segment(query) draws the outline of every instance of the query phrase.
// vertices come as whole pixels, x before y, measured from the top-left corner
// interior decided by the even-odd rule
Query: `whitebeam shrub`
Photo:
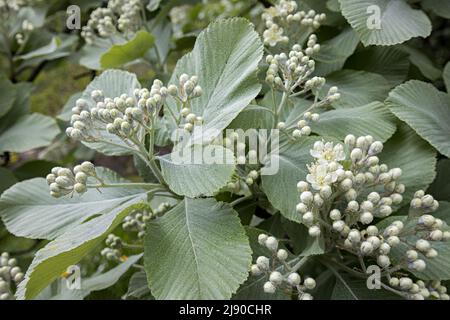
[[[252,23],[245,18],[217,19],[197,35],[193,50],[180,58],[172,69],[169,54],[161,58],[161,30],[151,28],[147,20],[157,8],[147,8],[144,1],[109,1],[105,8],[95,8],[81,34],[86,42],[80,62],[95,59],[88,52],[97,46],[107,49],[91,69],[104,69],[70,105],[66,133],[68,138],[108,157],[125,156],[133,158],[138,179],[127,180],[93,160],[53,168],[45,178],[21,181],[2,193],[0,200],[0,214],[6,228],[16,236],[49,241],[37,252],[24,275],[15,260],[4,252],[0,270],[0,299],[84,298],[100,288],[92,284],[104,275],[101,290],[113,286],[126,271],[132,274],[125,298],[186,299],[436,299],[449,300],[445,281],[450,280],[450,237],[448,197],[427,191],[438,170],[441,177],[447,167],[436,170],[437,155],[449,157],[448,124],[450,97],[429,84],[414,80],[401,84],[407,77],[407,71],[392,67],[405,52],[400,50],[365,48],[372,54],[351,60],[360,40],[365,44],[391,44],[406,41],[382,33],[367,33],[349,8],[360,6],[355,1],[339,0],[340,7],[320,12],[300,2],[281,0],[271,7],[254,9],[261,16]],[[140,82],[135,74],[109,67],[122,67],[136,61],[155,65],[156,74],[149,83]],[[64,291],[66,278],[74,267],[80,268],[83,287]],[[340,23],[337,35],[321,32],[320,26],[328,23],[327,16],[334,23]],[[365,70],[353,70],[345,64],[356,65],[363,59]],[[423,36],[427,24],[422,25],[413,36]],[[276,160],[277,171],[265,170]],[[341,11],[348,22],[335,17]]]

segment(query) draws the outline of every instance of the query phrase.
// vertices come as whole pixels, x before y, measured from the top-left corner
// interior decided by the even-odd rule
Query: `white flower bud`
[[[275,293],[276,289],[275,285],[272,282],[268,281],[264,284],[263,288],[265,293],[267,293],[271,294]]]
[[[353,184],[351,179],[347,178],[345,179],[340,183],[340,187],[343,191],[347,191],[351,188]]]
[[[276,271],[272,271],[274,272],[271,272],[269,277],[269,281],[276,285],[280,285],[282,283],[283,279],[283,277],[280,272]]]
[[[252,275],[257,276],[261,274],[262,274],[262,272],[258,266],[259,265],[253,264],[251,267],[251,271]]]
[[[279,249],[277,252],[277,258],[281,261],[285,261],[288,257],[288,253],[287,251],[283,249]]]
[[[380,253],[384,255],[388,255],[390,253],[391,247],[388,243],[382,243],[379,248]]]
[[[299,285],[301,282],[301,278],[299,274],[295,272],[290,274],[289,273],[287,280],[290,285],[295,286]]]
[[[363,153],[361,149],[360,148],[356,148],[351,151],[350,157],[354,163],[362,159]]]
[[[300,198],[303,203],[307,204],[307,205],[312,203],[313,200],[313,196],[311,192],[309,191],[305,191],[301,193]]]
[[[85,184],[80,183],[77,183],[74,185],[74,189],[76,192],[81,194],[87,191],[87,188]]]
[[[302,131],[297,129],[296,129],[292,132],[292,136],[296,139],[300,138],[302,135]]]
[[[414,261],[418,259],[418,255],[417,251],[413,250],[408,250],[406,253],[407,259],[410,261]]]
[[[321,231],[319,227],[320,226],[313,226],[308,229],[309,236],[310,235],[312,237],[318,237],[320,235]]]
[[[333,209],[333,211],[332,209],[329,215],[331,220],[332,219],[334,221],[340,220],[341,218],[341,214],[339,210],[337,209]]]
[[[432,248],[428,250],[425,255],[426,257],[431,259],[436,257],[438,256],[438,252],[434,249]]]
[[[268,238],[269,237],[265,234],[259,234],[258,239],[258,243],[261,245],[265,245],[265,243]]]
[[[348,235],[348,239],[353,243],[359,243],[361,239],[361,235],[359,231],[357,229],[352,229]]]
[[[316,281],[312,278],[306,278],[303,283],[306,288],[310,290],[314,289],[316,286]]]
[[[439,229],[432,231],[430,234],[430,239],[434,241],[441,241],[443,237],[443,232],[440,230]]]
[[[418,239],[415,245],[416,249],[422,252],[424,252],[428,251],[431,247],[430,243],[426,240],[422,239]]]
[[[393,276],[390,280],[389,278],[389,285],[393,287],[398,287],[400,284],[400,280],[398,278],[394,277]]]
[[[303,181],[299,181],[297,184],[297,190],[300,192],[308,191],[309,187],[309,184],[307,182]]]
[[[269,236],[265,242],[265,246],[270,250],[272,251],[276,251],[278,248],[278,241],[275,237],[271,236]]]
[[[335,231],[339,232],[343,231],[345,226],[346,226],[344,221],[340,220],[336,220],[338,221],[334,221],[332,226]]]
[[[81,171],[87,174],[87,175],[91,175],[95,174],[95,168],[94,166],[91,162],[85,161],[80,166]]]
[[[344,140],[344,143],[351,148],[355,145],[356,141],[356,140],[355,136],[350,134],[351,135],[347,135]],[[337,90],[337,87],[332,87],[331,89],[330,87],[330,93],[332,88],[336,88],[336,92]],[[335,92],[331,93],[334,94]]]
[[[277,128],[280,130],[282,130],[286,129],[286,125],[285,122],[280,122],[277,124]]]
[[[420,259],[417,259],[419,260],[416,260],[410,264],[410,268],[411,268],[417,271],[422,271],[426,269],[426,264],[424,260]]]
[[[363,255],[370,255],[373,251],[373,246],[370,242],[366,241],[365,241],[361,243],[360,250]]]
[[[379,232],[377,227],[372,225],[372,226],[367,227],[366,231],[369,237],[370,236],[377,236]]]
[[[296,210],[297,212],[302,214],[307,212],[308,208],[304,203],[299,203],[298,205],[297,203]]]
[[[376,236],[369,236],[367,239],[367,241],[371,243],[373,245],[374,249],[375,250],[379,248],[381,244],[381,243],[380,239]]]
[[[387,241],[388,244],[392,247],[393,247],[399,244],[400,242],[400,241],[399,237],[395,236],[392,236],[388,237],[386,241]]]
[[[388,256],[384,255],[379,255],[377,259],[377,264],[381,267],[383,268],[387,268],[390,264],[390,260]]]
[[[353,200],[354,201],[350,201],[347,205],[347,210],[351,212],[357,212],[359,210],[359,206],[358,202]]]
[[[314,220],[314,216],[312,212],[311,211],[307,211],[309,212],[304,213],[302,217],[302,222],[306,224],[306,225],[310,225]]]
[[[363,212],[360,216],[360,222],[364,224],[370,224],[372,222],[374,217],[373,216],[371,212],[365,211],[367,212]]]
[[[267,257],[263,256],[259,256],[256,261],[256,265],[262,270],[266,271],[270,269],[270,261]]]

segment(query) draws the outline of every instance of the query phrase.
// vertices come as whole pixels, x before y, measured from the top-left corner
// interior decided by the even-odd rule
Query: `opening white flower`
[[[339,144],[333,145],[332,142],[317,141],[314,145],[310,152],[311,156],[317,159],[319,163],[323,163],[336,162],[340,161],[345,160],[345,154],[344,150],[343,145]]]
[[[270,45],[271,47],[276,46],[278,42],[286,41],[288,40],[286,36],[283,36],[283,28],[281,28],[277,25],[276,24],[272,24],[272,25],[269,29],[265,30],[263,34],[264,40],[265,43]]]
[[[318,190],[322,189],[322,187],[327,186],[337,181],[337,176],[334,171],[330,172],[328,164],[318,164],[314,163],[307,167],[310,173],[306,176],[306,180],[310,183],[313,189]]]

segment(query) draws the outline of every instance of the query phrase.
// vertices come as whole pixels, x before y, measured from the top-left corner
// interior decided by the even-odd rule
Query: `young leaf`
[[[126,63],[131,62],[144,56],[144,55],[154,44],[155,40],[154,36],[149,33],[142,30],[137,32],[133,38],[129,41],[124,44],[118,44],[113,46],[106,52],[102,55],[100,59],[101,67],[105,69],[110,68],[116,68],[126,64]]]
[[[187,148],[182,151],[175,150],[170,154],[159,158],[163,175],[172,190],[178,194],[193,198],[200,196],[211,196],[217,191],[229,182],[235,170],[235,162],[233,152],[219,145],[201,146],[197,145],[192,148]],[[213,163],[214,158],[219,161]]]
[[[375,45],[392,45],[404,42],[414,37],[427,37],[431,34],[432,27],[431,23],[427,16],[422,11],[413,9],[403,0],[339,0],[341,7],[342,13],[349,23],[356,31],[359,35],[364,46]]]
[[[439,91],[431,84],[415,80],[412,80],[397,87],[390,93],[386,103],[392,112],[401,120],[405,122],[417,132],[422,138],[426,140],[440,152],[450,158],[450,141],[448,137],[450,133],[450,95]]]
[[[170,82],[176,84],[181,74],[198,75],[199,83],[203,90],[203,96],[192,100],[191,105],[192,112],[204,119],[202,134],[192,137],[194,142],[203,137],[204,139],[213,138],[230,124],[233,119],[257,96],[261,88],[256,75],[258,64],[262,57],[263,47],[261,40],[251,24],[245,18],[233,18],[214,22],[198,36],[193,50],[178,61]],[[174,113],[178,113],[174,100],[169,100],[170,106]]]
[[[216,202],[213,198],[203,199],[192,199],[186,198],[162,217],[149,223],[146,230],[144,262],[150,288],[153,295],[158,299],[229,299],[248,276],[248,271],[251,261],[251,251],[247,237],[236,212],[228,204]]]

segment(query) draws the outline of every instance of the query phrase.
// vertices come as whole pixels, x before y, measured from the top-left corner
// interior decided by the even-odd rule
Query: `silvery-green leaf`
[[[13,85],[6,77],[7,76],[0,75],[0,118],[6,114],[8,113],[8,112],[12,107],[16,98],[16,86]]]
[[[385,141],[396,131],[395,119],[382,102],[374,102],[363,106],[359,106],[355,108],[346,108],[334,110],[322,113],[319,121],[311,126],[313,131],[323,136],[333,137],[342,140],[350,133],[356,136],[372,135],[377,140]]]
[[[365,46],[374,45],[392,45],[404,42],[414,37],[427,37],[431,34],[432,27],[431,23],[425,13],[419,10],[412,9],[406,1],[402,0],[339,0],[342,13],[352,27],[356,30]]]
[[[194,143],[203,137],[205,139],[217,137],[220,132],[228,126],[231,122],[256,96],[261,88],[256,75],[258,64],[262,57],[263,51],[263,45],[258,35],[249,21],[243,18],[233,18],[224,20],[218,20],[210,24],[208,28],[200,33],[196,41],[193,51],[189,53],[179,60],[172,76],[171,83],[177,84],[179,76],[184,73],[198,76],[199,84],[203,90],[203,95],[192,100],[190,104],[192,112],[204,119],[203,132],[191,138]],[[174,100],[169,100],[170,106],[174,113],[178,113]]]
[[[56,51],[61,44],[61,39],[57,37],[53,37],[51,41],[46,45],[42,47],[22,55],[16,57],[17,60],[21,59],[24,60],[35,58],[47,55]]]
[[[441,153],[449,157],[450,155],[450,139],[448,138],[450,134],[450,95],[439,91],[431,84],[415,80],[412,80],[397,87],[389,93],[389,97],[386,101],[387,105],[394,114],[401,120],[405,122],[417,132],[422,138],[426,140]]]
[[[31,149],[49,145],[60,132],[59,128],[56,122],[53,118],[36,113],[25,115],[21,117],[14,123],[4,131],[0,131],[0,152],[8,151],[13,152],[24,152]]]
[[[450,2],[448,1],[436,0],[422,0],[421,3],[424,9],[430,10],[435,14],[441,17],[448,19],[450,19]]]
[[[247,237],[236,212],[228,204],[216,202],[213,198],[201,199],[192,199],[186,198],[162,217],[152,221],[147,226],[146,233],[144,262],[150,289],[156,299],[229,299],[242,283],[246,280],[251,261],[251,251]]]
[[[403,82],[407,77],[410,65],[409,60],[409,55],[402,50],[396,47],[387,47],[371,46],[373,47],[365,48],[355,53],[346,63],[345,68],[365,71],[382,75],[388,81],[391,86],[395,86]]]
[[[408,204],[415,192],[420,189],[425,190],[434,179],[435,175],[436,157],[436,152],[427,142],[423,140],[410,128],[407,125],[403,124],[398,127],[397,131],[390,140],[385,143],[382,153],[379,156],[381,163],[385,163],[391,168],[398,167],[402,169],[402,175],[400,179],[401,183],[405,184],[406,188],[404,195],[404,204]]]
[[[401,50],[408,54],[409,54],[409,60],[412,65],[416,66],[425,77],[431,80],[435,81],[440,78],[442,74],[442,70],[436,67],[433,61],[422,51],[411,46],[405,44],[398,47]]]
[[[111,98],[118,97],[122,94],[126,94],[129,96],[134,96],[133,90],[141,87],[136,75],[130,73],[125,71],[115,70],[107,70],[93,80],[84,91],[81,97],[87,101],[90,109],[94,107],[95,103],[91,97],[91,92],[94,90],[101,90],[103,93],[105,98],[107,97]],[[101,138],[108,142],[91,142],[93,143],[82,142],[88,147],[108,155],[128,155],[132,153],[130,150],[126,149],[128,145],[122,140],[115,135],[109,133],[105,130],[99,130]]]
[[[128,290],[125,296],[125,299],[132,297],[133,298],[141,299],[147,296],[150,296],[150,290],[148,286],[147,277],[145,272],[143,271],[138,271],[131,276],[128,287]]]
[[[170,154],[159,158],[163,175],[171,190],[180,195],[187,196],[192,198],[202,196],[211,196],[230,181],[235,169],[235,160],[232,151],[221,146],[215,145],[204,146],[196,145],[191,148],[176,149]]]
[[[277,162],[279,166],[278,171],[273,175],[262,175],[262,187],[272,205],[281,212],[282,215],[290,220],[300,222],[300,217],[295,208],[299,201],[299,195],[297,189],[297,183],[301,180],[305,180],[307,172],[306,165],[311,163],[313,159],[310,155],[310,150],[315,141],[320,138],[306,137],[294,142],[289,142],[281,140],[279,149],[272,151],[272,165]]]
[[[337,86],[341,95],[340,99],[333,103],[334,108],[352,108],[365,105],[375,101],[385,101],[391,87],[388,81],[381,75],[364,71],[346,70],[342,70],[332,73],[326,77],[326,84],[319,94],[321,98],[326,96],[328,89],[332,86]]]
[[[340,272],[342,279],[346,284],[343,283],[340,279],[336,278],[336,282],[334,287],[332,293],[331,299],[336,300],[387,300],[402,299],[397,295],[382,288],[378,289],[369,289],[367,279],[362,278],[354,278],[347,274]],[[368,277],[373,274],[368,273],[367,276]]]
[[[346,61],[354,52],[359,42],[359,39],[356,33],[352,28],[348,27],[335,37],[326,41],[320,43],[321,47],[319,52],[313,55],[313,59],[317,62],[315,69],[315,74],[322,76],[325,76],[333,72],[341,69],[344,65]]]
[[[5,225],[11,233],[22,237],[52,239],[75,227],[90,217],[108,212],[126,204],[130,205],[146,199],[148,192],[139,188],[104,188],[101,193],[94,189],[88,190],[85,194],[64,197],[57,199],[50,196],[48,185],[44,178],[36,178],[18,183],[3,193],[0,199],[0,214]],[[107,182],[115,183],[124,181],[111,171],[98,169],[98,175]]]
[[[447,91],[447,93],[450,93],[450,62],[448,62],[445,67],[443,72],[443,76]]]
[[[16,294],[17,299],[32,299],[36,296],[45,288],[62,274],[68,267],[77,263],[86,255],[100,244],[106,237],[110,233],[118,226],[125,217],[135,210],[143,210],[147,205],[142,202],[135,201],[134,204],[131,202],[125,202],[98,217],[92,219],[82,224],[76,226],[59,236],[37,252],[31,264],[26,273],[25,278],[18,287]]]

